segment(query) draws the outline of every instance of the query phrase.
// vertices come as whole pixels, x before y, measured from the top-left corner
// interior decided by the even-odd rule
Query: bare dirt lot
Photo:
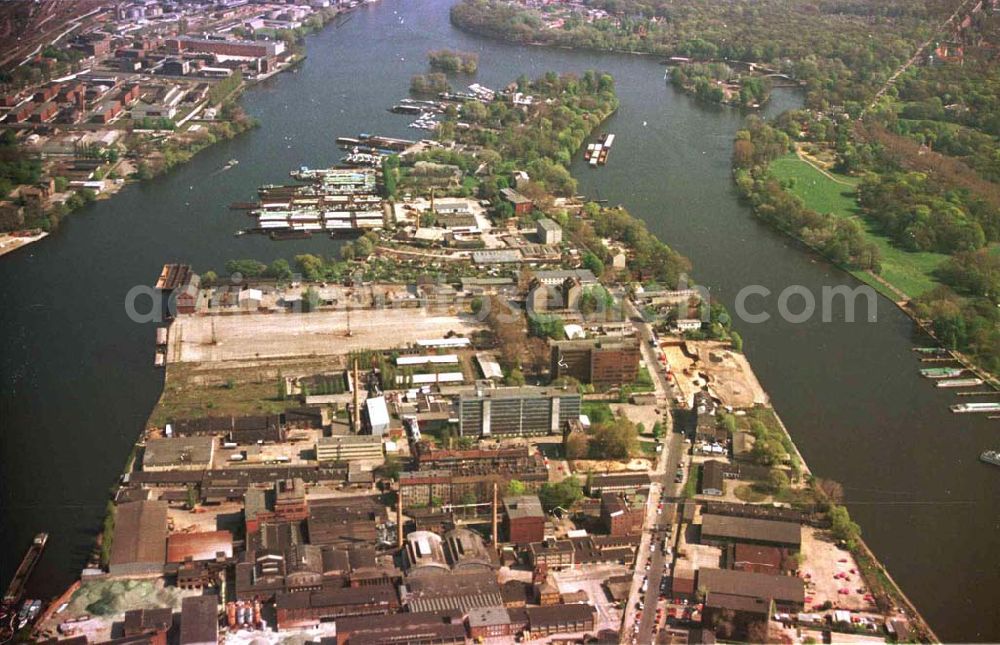
[[[171,325],[167,357],[169,362],[212,362],[277,358],[281,357],[342,355],[360,349],[400,347],[424,339],[440,338],[451,332],[467,335],[476,330],[477,326],[456,316],[432,314],[423,309],[389,309],[353,311],[319,311],[310,313],[240,314],[216,316],[181,316]],[[348,316],[351,333],[348,337]]]
[[[726,405],[736,408],[747,408],[768,403],[768,398],[744,355],[730,350],[727,344],[715,341],[688,341],[683,345],[666,345],[662,347],[680,389],[688,399],[705,385]]]

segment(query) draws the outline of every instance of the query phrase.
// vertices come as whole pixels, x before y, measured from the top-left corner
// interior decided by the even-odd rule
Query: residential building
[[[530,213],[534,206],[533,201],[512,188],[503,188],[500,192],[501,197],[512,205],[516,216],[526,215]]]
[[[557,285],[547,285],[536,279],[533,283],[528,293],[526,303],[529,314],[534,313],[541,313],[551,311],[578,311],[580,300],[583,294],[583,288],[578,278],[568,277],[561,283]]]
[[[566,376],[574,378],[583,383],[590,383],[598,387],[618,386],[634,383],[638,377],[641,357],[641,352],[637,339],[617,339],[602,337],[593,339],[556,341],[551,342],[551,372],[554,379]]]
[[[559,244],[562,240],[562,228],[555,222],[549,218],[543,217],[536,222],[536,233],[541,244]]]
[[[612,536],[623,536],[637,534],[643,530],[645,504],[633,503],[621,493],[606,492],[601,495],[601,520],[606,531]]]

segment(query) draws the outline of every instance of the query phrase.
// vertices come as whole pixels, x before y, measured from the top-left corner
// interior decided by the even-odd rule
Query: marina
[[[303,166],[289,174],[303,184],[291,185],[265,185],[258,189],[259,202],[247,213],[257,221],[247,232],[266,233],[274,240],[306,239],[317,233],[325,233],[336,236],[383,228],[384,224],[383,200],[378,193],[378,173],[369,155],[363,167],[314,169]],[[356,154],[355,159],[362,163]]]

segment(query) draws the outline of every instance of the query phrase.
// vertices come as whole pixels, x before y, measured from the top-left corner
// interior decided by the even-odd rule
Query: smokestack
[[[495,481],[493,484],[492,513],[492,536],[494,548],[499,550],[498,527],[498,489],[497,484]]]
[[[403,547],[404,535],[401,490],[397,492],[397,545],[401,550]]]
[[[360,434],[360,396],[359,392],[360,388],[360,380],[359,375],[358,360],[355,358],[353,368],[353,417],[354,431],[356,434]]]

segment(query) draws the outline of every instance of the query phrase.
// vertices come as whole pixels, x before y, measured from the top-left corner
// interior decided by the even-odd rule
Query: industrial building
[[[143,470],[150,472],[188,470],[205,470],[211,466],[214,454],[216,439],[210,436],[191,436],[187,437],[156,439],[147,440],[144,449],[142,463]]]
[[[504,515],[504,529],[509,542],[522,545],[540,541],[544,539],[545,515],[539,498],[533,495],[510,496],[503,499]]]
[[[335,435],[335,436],[319,438],[316,443],[316,452],[317,460],[321,462],[347,462],[361,460],[383,461],[382,437],[375,435]]]
[[[512,387],[465,392],[459,396],[459,432],[461,436],[538,436],[560,433],[568,420],[580,417],[581,397],[576,391],[525,387]]]
[[[704,543],[723,544],[738,542],[791,549],[797,552],[801,545],[801,524],[753,518],[707,514],[703,514],[702,519],[701,538]]]
[[[144,500],[119,504],[116,510],[114,529],[109,562],[109,573],[114,576],[161,575],[166,560],[167,548],[167,502],[161,501]]]

